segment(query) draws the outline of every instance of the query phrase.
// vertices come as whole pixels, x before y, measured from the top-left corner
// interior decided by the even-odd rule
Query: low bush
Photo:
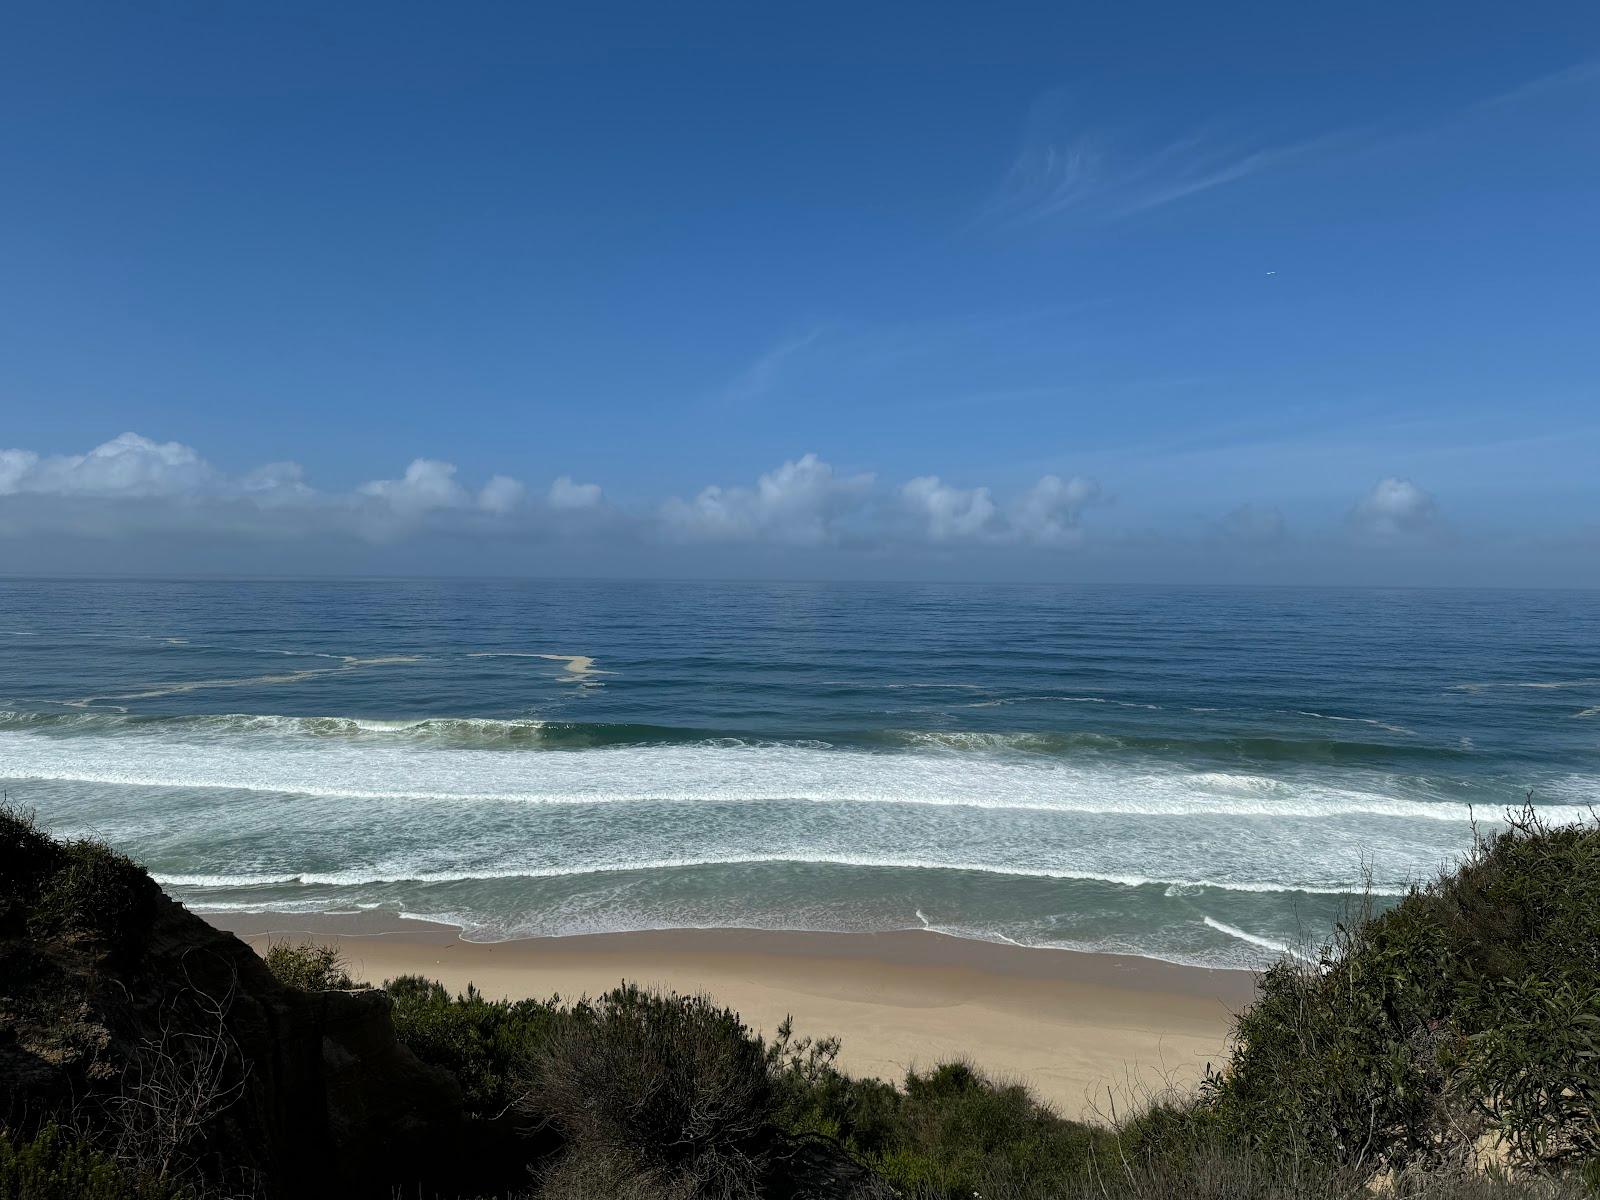
[[[567,1017],[558,997],[546,1001],[524,1000],[513,1002],[487,1000],[473,987],[454,997],[441,984],[416,976],[404,976],[384,983],[394,1003],[393,1018],[398,1038],[423,1061],[450,1071],[460,1082],[469,1115],[492,1118],[505,1113],[528,1090],[534,1056]]]
[[[30,810],[0,805],[0,934],[22,933],[36,897],[38,881],[53,872],[62,855],[61,847],[38,827]]]
[[[136,954],[149,927],[159,889],[138,864],[98,840],[55,841],[38,828],[30,811],[0,806],[0,933],[27,933],[31,938],[88,937],[125,959]]]
[[[996,1187],[1059,1186],[1080,1176],[1099,1143],[1111,1140],[1104,1131],[1061,1118],[1020,1085],[991,1082],[965,1063],[948,1063],[926,1074],[909,1073],[903,1092],[897,1095],[885,1145],[874,1157],[875,1164],[893,1184],[925,1195],[954,1198],[991,1193]]]
[[[524,1109],[530,1115],[547,1115],[569,1139],[572,1157],[612,1164],[625,1176],[653,1178],[665,1194],[731,1198],[758,1197],[778,1144],[774,1122],[778,1097],[764,1046],[733,1013],[702,997],[668,995],[625,985],[595,1000],[574,1006],[536,1055]]]
[[[267,968],[279,982],[307,991],[351,990],[360,986],[348,973],[346,960],[336,947],[313,943],[270,942],[263,955]]]
[[[0,1200],[186,1200],[186,1194],[166,1185],[128,1171],[56,1125],[50,1123],[26,1140],[0,1127]]]
[[[976,1194],[987,1197],[1001,1192],[1033,1195],[1075,1186],[1096,1153],[1110,1153],[1115,1137],[1109,1130],[1062,1118],[1019,1085],[991,1081],[967,1063],[945,1063],[926,1073],[910,1072],[900,1089],[874,1079],[857,1079],[835,1070],[830,1053],[823,1062],[790,1060],[778,1076],[785,1124],[797,1134],[816,1134],[832,1140],[875,1171],[896,1190],[911,1196],[967,1199]]]

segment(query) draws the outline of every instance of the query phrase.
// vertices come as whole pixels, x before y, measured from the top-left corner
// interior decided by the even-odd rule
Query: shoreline
[[[471,981],[489,999],[593,995],[627,981],[683,992],[706,992],[766,1036],[789,1014],[798,1036],[842,1038],[839,1066],[850,1073],[900,1082],[908,1069],[925,1070],[950,1059],[965,1059],[997,1078],[1022,1082],[1068,1117],[1103,1117],[1171,1087],[1190,1087],[1224,1058],[1231,1019],[1255,994],[1255,976],[1250,972],[1189,966],[1130,956],[1012,946],[917,930],[870,933],[821,933],[735,929],[687,929],[468,942],[453,926],[376,913],[344,914],[214,912],[196,914],[262,950],[270,940],[315,940],[338,946],[356,977],[375,983],[403,974],[421,974],[459,992]]]

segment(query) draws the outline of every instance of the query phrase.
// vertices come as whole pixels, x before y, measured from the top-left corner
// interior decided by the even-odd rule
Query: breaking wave
[[[361,800],[568,805],[631,803],[730,803],[797,802],[922,805],[1147,816],[1224,816],[1317,819],[1359,815],[1465,824],[1471,813],[1465,804],[1412,778],[1400,785],[1390,775],[1308,772],[1283,778],[1254,771],[1220,771],[1139,756],[1045,753],[908,752],[892,753],[820,742],[754,742],[730,737],[677,742],[603,742],[586,753],[542,754],[490,753],[486,749],[537,743],[550,735],[551,725],[534,722],[478,721],[360,722],[347,718],[184,717],[180,722],[97,715],[42,718],[46,721],[113,721],[118,737],[51,737],[16,722],[0,722],[0,771],[12,779],[195,791],[225,790]],[[202,736],[220,726],[230,737]],[[259,730],[275,736],[236,736]]]
[[[1314,958],[1283,941],[1249,932],[1206,915],[1203,919],[1203,924],[1210,928],[1242,942],[1277,955],[1288,955],[1306,962],[1315,962]]]
[[[525,718],[458,717],[378,718],[332,715],[221,714],[169,716],[78,710],[62,713],[0,710],[0,732],[23,731],[62,735],[89,734],[165,733],[177,737],[213,738],[249,734],[295,737],[555,750],[608,747],[701,744],[828,747],[891,751],[898,750],[1003,753],[1050,756],[1126,753],[1191,761],[1201,759],[1251,760],[1287,764],[1361,764],[1371,762],[1456,762],[1473,758],[1473,751],[1460,745],[1422,745],[1337,739],[1252,736],[1191,738],[1110,734],[1096,731],[872,730],[810,730],[781,735],[744,730],[630,723],[579,722]]]
[[[599,875],[777,864],[868,869],[943,872],[1102,883],[1132,888],[1175,888],[1254,893],[1348,894],[1349,889],[1298,885],[1281,882],[1156,879],[1139,875],[1085,872],[1062,869],[866,856],[784,853],[767,855],[716,856],[605,863],[582,866],[511,866],[445,871],[418,871],[400,867],[318,872],[215,874],[152,874],[156,880],[166,886],[212,889],[306,886],[350,887],[394,883],[452,883],[497,880],[583,877]],[[1404,889],[1374,888],[1375,894],[1402,895]]]

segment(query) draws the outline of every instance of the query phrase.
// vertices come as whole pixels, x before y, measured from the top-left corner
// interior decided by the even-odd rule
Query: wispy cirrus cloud
[[[1481,101],[1476,107],[1485,110],[1509,107],[1527,101],[1536,100],[1574,88],[1588,89],[1600,84],[1600,58],[1589,58],[1548,74],[1537,77]]]
[[[721,398],[728,403],[739,404],[755,400],[772,392],[779,384],[788,365],[818,343],[825,332],[820,326],[800,335],[783,339],[734,376],[721,390]]]
[[[1110,221],[1164,206],[1287,164],[1314,151],[1334,146],[1349,135],[1336,133],[1286,140],[1225,134],[1215,129],[1197,128],[1167,137],[1119,133],[1094,123],[1063,93],[1049,93],[1036,103],[1025,124],[1021,144],[998,185],[980,213],[979,223],[991,227],[1016,227],[1061,220]]]
[[[978,225],[994,228],[1021,227],[1057,221],[1115,221],[1302,163],[1396,147],[1466,121],[1600,85],[1600,59],[1591,58],[1452,108],[1425,110],[1294,135],[1228,126],[1218,120],[1157,134],[1123,127],[1097,118],[1064,90],[1049,91],[1035,102],[1025,120],[1020,143],[997,187],[979,211]]]

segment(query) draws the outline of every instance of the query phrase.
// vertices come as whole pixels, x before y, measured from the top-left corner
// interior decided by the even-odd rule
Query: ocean
[[[0,779],[8,795],[60,835],[96,834],[140,860],[172,894],[199,911],[388,912],[458,924],[471,939],[682,927],[848,930],[928,928],[961,937],[1253,967],[1286,948],[1311,945],[1366,891],[1381,903],[1452,861],[1529,795],[1549,821],[1579,820],[1600,797],[1600,593],[681,582],[9,580],[0,580]]]

